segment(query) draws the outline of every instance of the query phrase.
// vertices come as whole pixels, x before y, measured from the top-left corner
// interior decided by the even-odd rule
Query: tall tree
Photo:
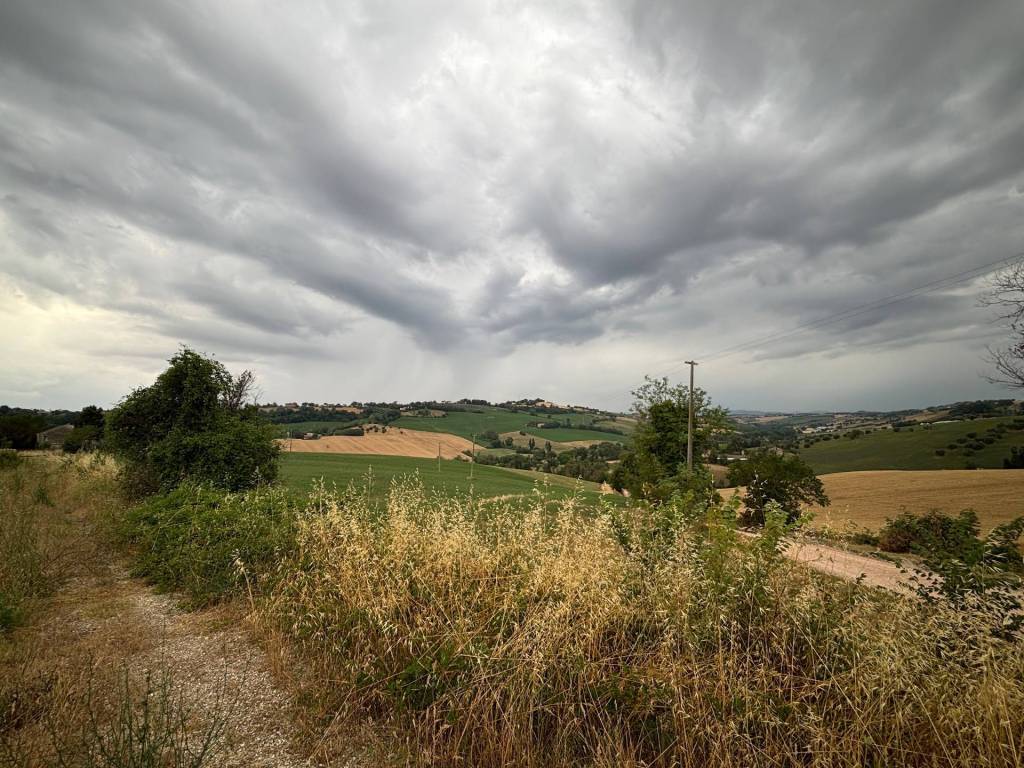
[[[667,378],[645,377],[644,383],[633,392],[633,412],[639,422],[633,437],[633,448],[625,453],[613,477],[615,486],[629,490],[631,495],[655,501],[664,501],[676,492],[690,490],[710,490],[711,478],[703,466],[703,456],[715,437],[729,430],[729,419],[725,410],[712,404],[706,391],[694,388],[694,472],[688,472],[686,466],[690,393],[688,385],[671,385]]]
[[[756,525],[763,525],[765,521],[765,512],[769,503],[776,502],[786,515],[788,523],[798,519],[802,504],[814,504],[825,506],[830,503],[821,480],[816,476],[812,468],[796,455],[784,455],[773,448],[756,452],[745,461],[738,461],[731,465],[729,471],[729,485],[747,487],[743,500],[745,509],[743,516],[746,522]]]

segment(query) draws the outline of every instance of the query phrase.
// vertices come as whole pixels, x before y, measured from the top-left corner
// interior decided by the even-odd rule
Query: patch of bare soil
[[[858,554],[821,544],[803,541],[792,541],[787,544],[783,553],[789,558],[824,573],[851,581],[860,580],[866,584],[901,593],[912,593],[913,589],[908,582],[908,578],[899,565],[883,560]]]
[[[440,449],[442,458],[450,459],[459,457],[464,451],[472,449],[472,442],[464,438],[446,433],[430,432],[393,427],[389,427],[386,432],[367,432],[361,436],[331,436],[308,440],[295,439],[278,441],[283,451],[288,452],[407,456],[417,458],[436,458]]]

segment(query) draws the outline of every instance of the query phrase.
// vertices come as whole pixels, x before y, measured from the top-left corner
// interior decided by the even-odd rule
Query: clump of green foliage
[[[1020,517],[997,527],[985,538],[981,538],[978,516],[973,510],[965,510],[954,516],[933,510],[921,515],[904,513],[888,521],[878,534],[879,549],[896,553],[912,553],[932,558],[957,559],[969,565],[985,564],[1002,564],[1009,569],[1019,568],[1024,562],[1016,543],[1024,531],[1024,517]]]
[[[687,470],[687,451],[689,427],[690,391],[686,385],[669,385],[667,378],[655,379],[645,376],[645,383],[632,393],[634,398],[633,408],[638,424],[633,436],[633,448],[624,453],[611,478],[611,484],[618,490],[627,489],[632,497],[663,504],[677,494],[694,494],[698,497],[713,496],[713,478],[703,465],[703,457],[711,446],[716,435],[729,430],[729,420],[725,410],[712,404],[705,390],[694,388],[693,472]]]
[[[37,444],[37,434],[45,429],[47,425],[45,419],[38,414],[26,411],[13,411],[4,407],[6,411],[0,411],[0,448],[7,448],[20,450],[33,449]]]
[[[888,521],[879,534],[879,547],[884,551],[899,553],[943,553],[967,559],[976,559],[982,545],[977,537],[980,529],[977,514],[968,509],[955,516],[947,515],[936,510],[920,515],[904,513]]]
[[[1024,563],[1018,543],[1024,531],[1024,515],[997,527],[985,538],[980,538],[978,517],[971,509],[954,516],[934,510],[922,515],[904,514],[888,521],[879,534],[879,547],[885,551],[916,554],[921,557],[923,566],[916,577],[919,595],[926,600],[942,599],[957,607],[970,606],[983,595],[990,605],[996,606],[1001,617],[998,631],[1014,634],[1024,623],[1021,613],[1020,589]]]
[[[729,471],[729,483],[735,486],[746,486],[743,517],[746,524],[763,525],[765,521],[765,511],[771,503],[777,504],[790,524],[800,517],[802,504],[829,505],[829,499],[820,480],[809,465],[796,455],[783,454],[775,450],[763,450],[753,454],[745,461],[738,461],[731,465]]]
[[[62,446],[63,453],[76,453],[98,447],[102,441],[105,419],[104,410],[94,405],[83,408],[74,421],[74,429],[66,436]]]
[[[135,389],[106,416],[106,445],[122,462],[125,489],[132,495],[141,496],[154,492],[171,490],[186,480],[208,484],[230,490],[241,490],[276,478],[278,471],[278,448],[274,441],[273,427],[261,418],[256,406],[247,402],[255,379],[248,371],[235,378],[221,363],[184,347],[169,361],[170,365],[151,386]]]
[[[9,448],[0,449],[0,470],[15,468],[20,462],[20,458],[17,451]]]
[[[1013,447],[1011,450],[1010,456],[1003,460],[1003,469],[1024,469],[1024,448],[1018,447]]]
[[[277,486],[265,486],[242,493],[228,493],[214,488],[187,483],[167,494],[155,496],[127,511],[118,523],[118,538],[134,553],[134,573],[166,590],[184,590],[194,605],[208,605],[226,597],[248,584],[248,588],[257,588],[262,579],[294,548],[296,514],[287,492]]]

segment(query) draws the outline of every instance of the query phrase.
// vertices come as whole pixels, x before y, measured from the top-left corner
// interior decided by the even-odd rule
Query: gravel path
[[[225,768],[289,768],[314,765],[296,754],[292,746],[291,718],[292,702],[274,683],[265,653],[238,627],[236,617],[223,611],[187,612],[178,607],[173,597],[158,594],[127,574],[120,565],[110,565],[105,573],[76,580],[66,589],[60,599],[70,610],[65,614],[73,631],[83,642],[90,642],[90,635],[102,636],[106,645],[120,649],[126,668],[138,674],[151,671],[172,680],[174,694],[201,722],[226,715],[225,750],[214,763]]]

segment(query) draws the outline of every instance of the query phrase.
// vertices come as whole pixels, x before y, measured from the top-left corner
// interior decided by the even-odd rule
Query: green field
[[[498,408],[479,406],[479,412],[451,411],[444,417],[418,417],[404,416],[393,423],[397,426],[417,430],[449,433],[469,439],[486,431],[493,431],[499,434],[509,432],[524,431],[540,439],[555,442],[565,442],[581,440],[594,440],[614,442],[623,442],[629,438],[625,435],[606,433],[588,430],[584,428],[595,421],[595,416],[588,414],[560,414],[547,417],[561,421],[570,420],[575,427],[555,429],[526,428],[527,423],[546,419],[544,414],[536,415],[524,412],[514,412]],[[576,430],[577,423],[582,428]]]
[[[367,489],[371,497],[383,499],[393,478],[418,474],[426,487],[448,494],[473,492],[477,497],[487,497],[530,494],[538,484],[547,484],[546,494],[561,498],[572,493],[578,481],[559,475],[511,470],[490,466],[476,465],[473,469],[473,480],[469,479],[470,463],[454,460],[442,461],[440,472],[437,460],[402,457],[335,454],[313,454],[287,453],[282,455],[282,479],[288,487],[303,493],[311,488],[314,481],[321,478],[342,488],[352,484],[361,489]],[[587,500],[597,501],[602,495],[596,483],[581,482]]]
[[[820,474],[848,471],[894,469],[900,470],[963,469],[969,462],[980,468],[1001,468],[1003,459],[1009,455],[1012,446],[1024,446],[1024,430],[1007,431],[999,438],[988,431],[998,423],[1011,424],[1013,418],[994,418],[931,425],[929,429],[918,425],[911,432],[907,427],[898,432],[890,430],[877,430],[854,439],[843,437],[816,443],[809,448],[801,448],[798,454]],[[957,444],[957,439],[967,437],[969,433],[976,433],[977,438],[996,437],[993,443],[966,455],[962,444]],[[944,457],[934,454],[937,449],[945,450]],[[956,450],[949,449],[950,444],[959,445]]]

